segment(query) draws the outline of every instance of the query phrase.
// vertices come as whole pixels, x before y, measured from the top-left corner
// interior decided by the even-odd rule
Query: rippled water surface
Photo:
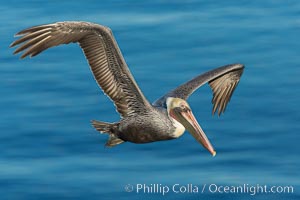
[[[0,183],[1,199],[154,199],[158,198],[171,199],[250,199],[299,199],[300,139],[299,133],[300,129],[300,77],[300,39],[300,3],[296,1],[226,1],[222,2],[200,1],[173,1],[169,3],[162,1],[110,1],[44,1],[8,1],[0,6],[1,15],[0,38],[1,47],[0,88],[1,93],[0,104],[1,113],[0,117]],[[65,20],[76,20],[96,22],[111,27],[132,73],[145,95],[151,102],[176,86],[205,71],[230,63],[243,63],[246,67],[241,81],[234,94],[224,115],[220,117],[211,115],[211,91],[207,85],[196,92],[190,97],[189,102],[196,117],[218,152],[214,158],[187,133],[176,140],[140,145],[128,143],[109,149],[104,147],[107,136],[101,135],[91,127],[90,120],[95,119],[112,122],[120,120],[113,105],[97,86],[90,72],[85,59],[79,47],[75,44],[65,45],[51,49],[32,59],[20,60],[8,46],[14,40],[13,35],[20,30],[31,26]],[[212,192],[207,189],[212,183],[221,186],[236,186],[246,184],[247,187],[259,185],[276,186],[294,186],[293,194],[281,194],[261,193],[256,195]],[[176,193],[172,191],[163,196],[160,192],[149,194],[141,189],[138,194],[135,187],[139,184],[161,184],[170,188],[177,183],[186,187],[188,183],[199,187],[199,192]],[[133,186],[134,192],[126,192],[124,188],[128,183]],[[202,194],[201,190],[206,183],[206,187]]]

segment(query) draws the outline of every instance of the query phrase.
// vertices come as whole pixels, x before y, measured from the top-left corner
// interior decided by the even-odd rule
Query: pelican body
[[[92,124],[99,132],[109,134],[109,138],[105,146],[111,147],[120,144],[126,141],[136,143],[146,143],[164,140],[174,139],[180,137],[186,130],[214,156],[216,152],[194,116],[189,105],[186,100],[193,92],[204,84],[208,83],[212,90],[213,94],[213,114],[218,111],[218,115],[224,112],[233,92],[238,84],[244,68],[242,64],[233,64],[220,67],[197,76],[189,81],[170,91],[151,104],[147,101],[130,72],[114,37],[111,30],[107,27],[89,22],[60,22],[32,27],[19,32],[15,36],[23,36],[13,42],[10,47],[19,46],[14,53],[24,52],[21,58],[28,56],[32,57],[51,47],[71,43],[78,43],[82,49],[85,55],[95,79],[102,90],[114,103],[121,117],[120,122],[110,123],[93,120]]]

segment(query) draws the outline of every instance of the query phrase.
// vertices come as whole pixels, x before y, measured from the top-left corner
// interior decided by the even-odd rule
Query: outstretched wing
[[[174,97],[184,99],[186,100],[193,92],[203,85],[208,82],[213,92],[213,97],[212,101],[213,105],[213,115],[218,109],[218,115],[224,112],[229,101],[238,83],[243,72],[244,66],[240,64],[231,64],[233,65],[228,65],[212,70],[200,75],[189,81],[181,85],[175,89],[169,92],[164,96],[159,99],[153,103],[156,106],[163,106],[165,102],[168,97]]]
[[[78,42],[82,49],[87,59],[94,76],[97,82],[102,89],[110,98],[114,103],[118,112],[124,117],[134,113],[146,111],[151,106],[142,93],[139,88],[130,72],[113,35],[110,29],[104,26],[86,22],[60,22],[56,23],[32,27],[19,32],[15,36],[23,36],[11,44],[10,48],[20,44],[20,46],[15,50],[14,54],[25,51],[21,58],[28,56],[32,57],[51,47],[65,44]]]

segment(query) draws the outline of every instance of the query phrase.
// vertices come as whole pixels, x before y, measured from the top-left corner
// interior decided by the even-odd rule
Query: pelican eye
[[[192,111],[187,107],[185,107],[183,110],[183,112],[185,112]]]
[[[183,104],[180,104],[180,108],[182,112],[186,112],[190,111],[190,108],[187,106]]]

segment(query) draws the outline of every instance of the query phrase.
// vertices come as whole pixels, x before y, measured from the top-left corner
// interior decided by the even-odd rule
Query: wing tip
[[[232,70],[237,70],[242,69],[242,71],[245,67],[245,65],[240,63],[235,63],[227,65],[227,67],[231,67]]]
[[[231,97],[235,89],[239,82],[241,76],[245,67],[245,65],[238,63],[234,63],[236,64],[232,64],[224,66],[223,69],[227,68],[226,73],[231,73],[232,75],[228,77],[226,77],[232,79],[230,84],[225,87],[225,88],[220,89],[220,87],[225,84],[222,81],[221,83],[217,82],[214,85],[214,82],[210,82],[210,85],[213,91],[213,95],[212,104],[213,104],[212,115],[216,115],[214,114],[217,113],[219,117],[224,113],[227,107],[227,106],[231,99]],[[213,80],[216,80],[221,77],[217,77],[217,78]],[[231,78],[234,77],[233,79]]]

